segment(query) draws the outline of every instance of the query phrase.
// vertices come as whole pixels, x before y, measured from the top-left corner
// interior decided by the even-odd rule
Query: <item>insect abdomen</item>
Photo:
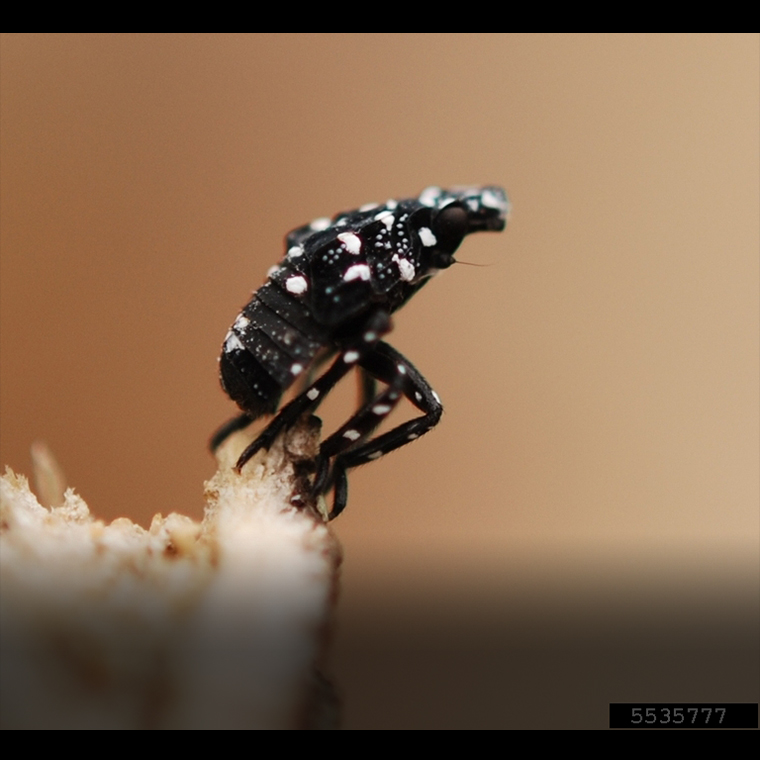
[[[310,363],[316,354],[329,338],[325,328],[315,323],[304,305],[270,281],[260,288],[238,317],[227,335],[220,360],[221,383],[230,397],[253,418],[276,411],[282,394]]]

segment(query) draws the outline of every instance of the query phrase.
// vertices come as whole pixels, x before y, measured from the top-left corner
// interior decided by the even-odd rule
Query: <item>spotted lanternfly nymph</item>
[[[321,443],[313,484],[314,495],[335,491],[330,520],[342,512],[347,502],[347,470],[376,459],[423,435],[438,423],[442,413],[441,400],[415,366],[380,338],[392,329],[391,314],[405,304],[435,273],[456,263],[453,255],[467,233],[484,230],[503,231],[510,206],[503,188],[489,187],[427,188],[416,198],[368,205],[299,227],[286,235],[286,256],[270,272],[267,280],[241,312],[225,338],[220,361],[221,386],[244,412],[223,426],[211,439],[212,452],[231,434],[264,415],[276,412],[283,394],[299,376],[306,378],[302,392],[280,410],[260,435],[242,452],[235,467],[239,471],[260,449],[268,449],[279,434],[307,413],[312,413],[340,379],[356,366],[362,374],[362,400],[358,410],[345,424]],[[403,396],[424,414],[372,439],[371,435]],[[322,376],[314,381],[308,369],[337,354],[334,362]],[[375,380],[387,385],[377,394]]]

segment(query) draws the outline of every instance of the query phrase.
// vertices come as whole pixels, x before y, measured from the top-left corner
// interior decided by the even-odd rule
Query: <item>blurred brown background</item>
[[[38,438],[48,442],[78,493],[106,520],[125,514],[147,526],[154,511],[202,515],[202,483],[215,469],[205,447],[210,432],[235,411],[218,386],[216,358],[228,326],[282,252],[282,236],[295,225],[370,201],[414,195],[429,184],[504,184],[514,205],[507,233],[468,238],[458,256],[490,268],[453,267],[398,314],[391,342],[424,372],[447,406],[441,426],[417,443],[351,475],[349,509],[334,525],[344,544],[343,592],[332,664],[347,727],[604,727],[609,701],[756,701],[758,697],[758,162],[760,44],[757,36],[316,35],[311,36],[3,35],[1,42],[1,463],[30,474],[29,446]],[[341,422],[353,401],[350,383],[323,414],[331,426]]]

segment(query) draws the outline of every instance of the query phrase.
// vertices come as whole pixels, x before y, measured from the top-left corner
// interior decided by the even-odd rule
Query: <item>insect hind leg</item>
[[[341,353],[329,369],[306,390],[297,396],[285,406],[281,410],[259,435],[242,453],[238,459],[235,468],[239,472],[246,463],[261,449],[269,449],[279,434],[284,430],[292,426],[304,414],[313,412],[319,405],[325,396],[354,366],[360,355],[358,351],[348,350]]]

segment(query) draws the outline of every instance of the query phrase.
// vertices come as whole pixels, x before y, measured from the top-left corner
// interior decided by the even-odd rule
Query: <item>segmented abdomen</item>
[[[259,289],[238,317],[226,337],[220,360],[220,372],[223,388],[238,405],[253,418],[275,411],[283,393],[308,366],[322,346],[329,341],[329,333],[326,328],[315,323],[305,306],[270,280]]]

